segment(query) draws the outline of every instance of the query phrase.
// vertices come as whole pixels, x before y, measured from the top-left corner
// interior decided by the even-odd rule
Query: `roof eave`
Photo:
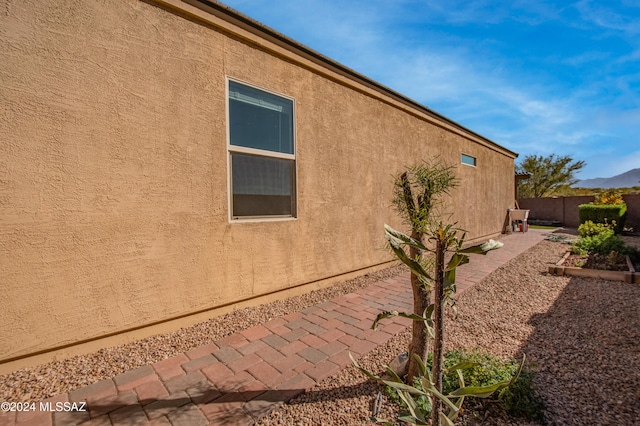
[[[216,1],[206,0],[153,0],[175,10],[177,2],[188,4],[256,35],[328,69],[367,87],[381,93],[434,119],[442,122],[481,141],[494,149],[517,159],[518,154],[442,115],[408,97],[397,92],[343,65],[249,17],[227,6]]]

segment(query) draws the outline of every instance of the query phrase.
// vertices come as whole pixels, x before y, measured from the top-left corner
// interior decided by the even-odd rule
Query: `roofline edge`
[[[491,148],[515,159],[519,154],[489,139],[419,103],[418,102],[387,87],[292,39],[257,21],[219,2],[210,0],[147,0],[179,12],[185,13],[197,19],[203,17],[193,14],[176,4],[181,3],[191,6],[247,31],[292,53],[358,83],[424,114],[436,120],[444,123],[471,137],[472,139],[487,145]]]

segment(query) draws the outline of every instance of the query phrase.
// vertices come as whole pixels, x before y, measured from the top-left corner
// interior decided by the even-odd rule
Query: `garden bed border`
[[[625,256],[628,268],[628,271],[613,271],[584,268],[568,266],[564,266],[563,264],[571,253],[567,251],[559,262],[552,266],[549,266],[549,273],[553,275],[564,276],[571,276],[597,278],[609,280],[623,281],[629,283],[640,283],[640,273],[637,273],[629,257],[630,256]]]

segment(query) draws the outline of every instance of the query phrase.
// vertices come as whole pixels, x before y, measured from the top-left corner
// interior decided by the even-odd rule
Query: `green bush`
[[[594,253],[606,255],[612,252],[625,253],[626,247],[623,241],[618,235],[614,235],[613,230],[608,230],[610,231],[594,235],[581,238],[572,245],[572,252],[581,254],[582,255],[590,254]]]
[[[587,220],[587,221],[580,225],[578,229],[578,233],[581,238],[594,236],[602,233],[606,233],[610,232],[612,235],[614,232],[614,224],[606,223],[595,223],[591,220]]]
[[[640,251],[634,247],[627,246],[619,236],[614,234],[613,225],[607,223],[603,224],[594,223],[591,221],[587,221],[578,227],[578,231],[581,238],[572,245],[571,252],[585,256],[589,254],[597,254],[608,255],[612,253],[618,253],[624,255],[629,255],[633,262],[640,258]]]
[[[541,398],[536,395],[533,390],[533,375],[530,371],[523,370],[518,378],[513,385],[503,390],[500,396],[500,403],[503,408],[512,415],[518,417],[522,417],[536,422],[542,424],[545,422],[544,413],[544,404]]]
[[[615,233],[620,234],[624,228],[624,224],[626,219],[626,213],[627,209],[626,204],[606,205],[591,204],[583,204],[579,206],[579,223],[582,224],[588,221],[592,221],[594,223],[604,224],[609,223],[613,224],[615,221]]]
[[[517,360],[513,359],[506,361],[492,355],[475,352],[470,352],[459,350],[446,352],[444,363],[445,370],[463,361],[467,361],[480,364],[472,368],[461,370],[463,375],[466,386],[487,386],[511,379],[516,374],[519,364]],[[509,387],[496,392],[492,401],[498,402],[503,409],[513,416],[522,417],[539,422],[543,421],[543,402],[534,392],[532,384],[532,373],[523,370],[517,380]],[[443,375],[443,393],[446,395],[458,389],[459,385],[457,373],[453,371]],[[421,395],[416,398],[418,406],[423,413],[431,413],[431,403],[428,397]],[[387,386],[386,390],[392,400],[397,403],[404,405],[403,401],[399,398],[396,389]],[[417,376],[414,380],[414,386],[423,391],[420,379]],[[430,370],[432,363],[431,356],[427,361],[426,365]]]

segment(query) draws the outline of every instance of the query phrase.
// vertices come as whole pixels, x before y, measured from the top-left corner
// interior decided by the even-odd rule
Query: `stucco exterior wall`
[[[478,239],[501,232],[507,207],[513,207],[513,155],[454,132],[364,87],[331,73],[244,33],[231,34],[232,24],[222,23],[224,29],[140,0],[107,0],[96,2],[17,0],[0,2],[0,109],[0,289],[2,296],[0,343],[0,364],[82,342],[180,318],[272,292],[382,266],[392,259],[384,248],[383,223],[404,228],[390,206],[392,174],[421,159],[437,156],[457,166],[462,185],[454,191],[450,211],[472,238]],[[298,181],[298,216],[296,220],[229,223],[225,83],[226,76],[296,99],[296,146]],[[459,164],[461,152],[477,157],[477,168]]]

